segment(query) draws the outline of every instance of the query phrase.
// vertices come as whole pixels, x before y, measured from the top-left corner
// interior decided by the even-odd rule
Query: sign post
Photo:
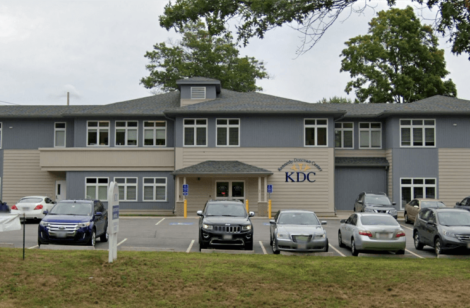
[[[108,188],[108,221],[109,243],[109,257],[108,262],[111,263],[117,259],[117,236],[119,229],[119,188],[116,182],[112,181]]]
[[[272,211],[271,197],[270,196],[273,191],[273,186],[274,185],[270,184],[268,185],[267,186],[267,191],[269,195],[268,206],[268,216],[270,220],[272,216]]]
[[[183,188],[184,204],[184,218],[187,218],[187,199],[184,197],[188,196],[189,187],[188,184],[183,184]]]

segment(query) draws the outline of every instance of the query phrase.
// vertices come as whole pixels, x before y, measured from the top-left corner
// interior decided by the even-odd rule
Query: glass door
[[[243,202],[245,201],[244,181],[217,181],[216,184],[216,198],[219,199],[232,199],[239,200]]]

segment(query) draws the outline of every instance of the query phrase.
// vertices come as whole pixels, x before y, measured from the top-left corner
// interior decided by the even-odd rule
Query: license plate
[[[28,207],[23,207],[22,210],[23,211],[25,212],[30,210],[30,208]]]
[[[306,244],[300,243],[298,245],[297,243],[297,248],[300,249],[306,249]]]
[[[66,232],[57,232],[56,235],[57,238],[65,238],[66,236]]]
[[[389,239],[389,233],[377,233],[376,236],[378,239]]]
[[[226,240],[232,240],[232,235],[223,235],[223,239]]]

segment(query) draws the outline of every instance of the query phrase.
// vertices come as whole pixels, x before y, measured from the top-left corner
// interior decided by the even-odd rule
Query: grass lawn
[[[118,260],[111,264],[107,263],[108,251],[57,251],[27,250],[24,262],[21,249],[0,248],[0,307],[226,307],[444,307],[470,307],[470,261],[461,259],[355,258],[269,255],[242,255],[157,252],[118,252]]]

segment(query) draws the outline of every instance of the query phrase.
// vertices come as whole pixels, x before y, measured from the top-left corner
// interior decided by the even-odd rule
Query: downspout
[[[174,129],[174,141],[173,139],[174,145],[174,167],[176,167],[176,124],[175,126],[176,122],[175,119],[174,119],[167,117],[165,113],[163,113],[163,114],[165,118],[174,122],[174,126],[173,131]],[[173,215],[175,213],[176,209],[176,205],[177,199],[175,199],[173,211]],[[173,176],[174,180],[174,184],[175,182],[175,176]]]
[[[346,114],[344,114],[338,118],[333,121],[335,122],[339,121],[343,119],[344,119]],[[337,216],[336,211],[336,202],[335,200],[334,209],[334,215]],[[336,155],[335,157],[335,151],[336,151],[335,147],[333,147],[334,155],[333,159],[335,159]],[[334,177],[335,176],[335,172],[333,172],[333,177]],[[335,183],[335,179],[333,178],[333,182]],[[354,136],[354,132],[353,130],[353,134]],[[334,128],[333,131],[334,133]],[[336,170],[336,165],[335,168]]]

